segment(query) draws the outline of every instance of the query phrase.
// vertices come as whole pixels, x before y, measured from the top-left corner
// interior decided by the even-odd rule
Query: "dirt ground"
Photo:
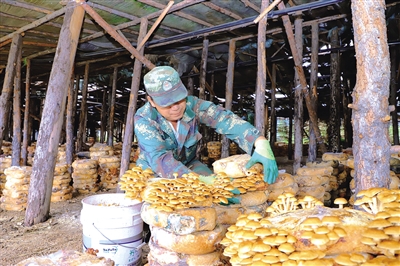
[[[0,210],[0,266],[9,266],[14,265],[28,258],[48,255],[56,252],[60,250],[72,250],[82,252],[82,226],[80,220],[80,212],[82,208],[81,200],[93,194],[85,194],[83,195],[75,195],[71,200],[51,203],[50,210],[50,218],[45,222],[29,227],[24,227],[24,218],[25,212],[8,211]],[[291,162],[286,160],[277,158],[279,169],[286,169],[287,173],[291,173]],[[142,256],[144,265],[146,262],[148,249],[147,244],[143,249]],[[96,194],[105,193],[114,193],[115,189],[106,191],[97,192]]]

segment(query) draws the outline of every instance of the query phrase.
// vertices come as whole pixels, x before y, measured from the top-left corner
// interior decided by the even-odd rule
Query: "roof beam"
[[[173,14],[191,21],[208,27],[211,27],[215,25],[213,25],[195,17],[191,15],[189,15],[181,11],[178,11]],[[155,7],[161,9],[163,9],[167,6],[151,0],[138,0],[138,1],[147,5]]]

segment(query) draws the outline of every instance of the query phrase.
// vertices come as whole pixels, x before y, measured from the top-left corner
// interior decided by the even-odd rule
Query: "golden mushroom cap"
[[[254,235],[261,237],[263,237],[268,236],[272,234],[269,228],[261,227],[263,228],[257,228],[254,233]]]
[[[287,254],[289,254],[295,251],[295,247],[292,244],[288,243],[285,243],[281,244],[278,248],[278,250]]]
[[[324,224],[326,225],[331,224],[340,224],[342,222],[339,217],[335,216],[324,216],[321,221],[323,225]]]
[[[249,228],[254,230],[258,228],[262,227],[260,223],[259,222],[254,220],[251,220],[247,222],[245,226],[245,228]]]
[[[263,218],[261,214],[257,212],[252,213],[248,214],[247,218],[251,220],[258,220]]]
[[[343,237],[347,236],[347,232],[342,228],[340,227],[336,227],[332,230],[340,237]]]
[[[322,227],[316,227],[318,228],[314,229],[314,232],[317,234],[324,234],[324,235],[330,232],[331,231],[328,227],[324,226],[320,226]]]
[[[270,250],[271,250],[271,246],[266,244],[261,241],[257,241],[252,247],[252,251],[262,253],[266,252]]]
[[[391,240],[384,240],[377,244],[377,246],[378,248],[390,251],[390,253],[394,256],[395,253],[399,251],[400,251],[400,242]]]
[[[319,226],[323,223],[322,222],[318,217],[308,217],[308,218],[304,220],[301,224],[301,225],[306,226],[306,225],[309,226]]]
[[[326,235],[322,234],[314,234],[311,238],[311,243],[315,245],[316,246],[321,246],[326,245],[329,241],[329,239]]]
[[[376,243],[372,238],[366,237],[362,237],[361,239],[361,243],[366,244],[364,245],[375,246],[376,244]]]
[[[389,237],[389,236],[385,234],[382,230],[370,228],[368,229],[362,233],[363,238],[364,237],[368,237],[374,239],[375,241],[379,240],[388,239]]]
[[[388,235],[395,236],[399,237],[400,233],[400,226],[391,226],[384,228],[384,233]]]
[[[337,198],[334,200],[334,204],[340,205],[338,204],[343,204],[343,205],[348,203],[348,201],[344,198]]]
[[[350,260],[351,256],[348,254],[339,254],[338,256],[334,258],[334,261],[339,264],[345,266],[356,266],[359,264]]]
[[[388,220],[384,219],[376,219],[372,221],[367,225],[369,229],[370,228],[384,228],[390,226],[391,226],[391,224]]]
[[[269,264],[278,263],[280,261],[278,257],[274,256],[271,256],[267,255],[262,258],[262,262],[268,263]]]
[[[361,254],[357,253],[353,253],[351,254],[350,255],[350,260],[357,263],[362,263],[366,261],[368,259]]]

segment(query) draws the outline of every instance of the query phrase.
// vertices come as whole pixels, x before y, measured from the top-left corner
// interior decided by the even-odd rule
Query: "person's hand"
[[[246,169],[248,169],[256,163],[260,163],[263,165],[264,173],[264,181],[270,184],[274,183],[278,175],[278,169],[275,158],[272,151],[269,143],[267,139],[263,139],[256,141],[255,149],[249,161],[246,165]]]

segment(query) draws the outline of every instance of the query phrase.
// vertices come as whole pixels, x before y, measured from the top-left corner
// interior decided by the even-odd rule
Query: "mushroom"
[[[345,266],[356,266],[359,264],[350,260],[351,256],[348,254],[339,254],[338,256],[334,258],[334,260],[337,264]]]
[[[321,221],[323,225],[326,225],[331,231],[334,227],[334,226],[341,223],[341,220],[336,216],[324,216]]]
[[[287,254],[289,254],[295,251],[295,247],[292,244],[288,243],[282,243],[278,248],[278,250]]]
[[[388,220],[384,219],[376,219],[372,221],[368,224],[368,228],[375,228],[381,230],[386,227],[391,226],[391,224]]]
[[[400,226],[391,226],[384,228],[384,233],[392,237],[394,241],[399,241],[400,235]]]
[[[385,255],[389,257],[394,257],[396,252],[400,251],[400,244],[398,241],[388,240],[383,240],[382,242],[378,243],[377,247],[382,250],[383,250]]]
[[[301,224],[301,226],[305,229],[303,230],[307,230],[308,227],[312,227],[310,228],[315,229],[322,224],[321,220],[317,217],[308,217],[308,218],[304,220]]]
[[[372,229],[370,228],[363,232],[362,235],[363,237],[367,237],[371,238],[376,242],[374,243],[378,243],[382,240],[387,239],[390,237],[383,232],[383,231],[376,229]]]
[[[348,203],[346,199],[344,198],[337,198],[334,200],[334,204],[339,205],[339,208],[342,209],[344,205]]]
[[[329,242],[329,238],[326,235],[322,234],[314,234],[310,239],[312,244],[316,246],[320,249],[324,249],[326,248],[326,244]]]

